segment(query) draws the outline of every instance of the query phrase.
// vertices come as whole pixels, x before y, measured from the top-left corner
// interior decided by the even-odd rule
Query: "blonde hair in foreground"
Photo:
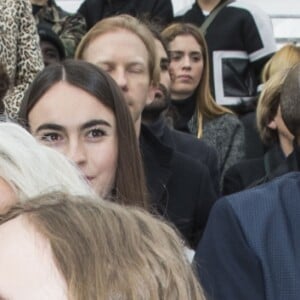
[[[20,126],[15,123],[4,122],[0,124],[0,156],[0,177],[6,181],[14,190],[20,201],[24,201],[29,197],[33,197],[40,194],[56,190],[61,190],[69,193],[83,195],[93,195],[92,191],[81,176],[79,170],[61,154],[54,150],[40,144],[35,140],[33,136]]]
[[[106,201],[99,201],[86,197],[69,195],[62,193],[51,193],[39,196],[24,203],[20,203],[11,208],[6,214],[0,216],[0,224],[19,216],[25,217],[38,232],[49,241],[57,268],[63,276],[66,282],[68,290],[68,299],[77,300],[101,300],[105,299],[132,300],[151,300],[166,299],[191,300],[204,299],[201,288],[184,254],[183,245],[173,229],[162,221],[156,219],[149,214],[137,208],[125,207]]]

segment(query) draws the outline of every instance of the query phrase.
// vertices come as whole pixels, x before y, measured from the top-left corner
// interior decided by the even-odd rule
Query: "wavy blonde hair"
[[[262,80],[264,83],[258,102],[256,112],[257,127],[261,138],[264,144],[269,145],[278,142],[278,135],[277,131],[271,129],[267,126],[275,117],[279,107],[281,90],[288,71],[290,68],[296,65],[300,62],[300,47],[292,44],[287,44],[277,51],[265,65],[262,72]]]
[[[68,290],[68,299],[77,300],[91,299],[95,300],[110,299],[133,300],[156,300],[161,299],[196,300],[204,299],[201,288],[183,251],[183,244],[172,228],[164,222],[137,208],[125,207],[106,201],[100,201],[87,197],[73,196],[62,193],[49,193],[14,206],[5,214],[0,216],[0,224],[19,216],[25,216],[33,227],[44,237],[49,241],[57,268],[65,279]]]
[[[289,68],[298,63],[299,63],[300,59],[300,47],[292,44],[287,44],[278,50],[272,57],[265,65],[262,72],[262,82],[265,82],[270,78],[276,73],[279,71]]]
[[[197,134],[198,138],[202,136],[203,124],[203,119],[214,119],[214,118],[224,114],[231,113],[232,115],[232,111],[224,107],[217,104],[212,95],[210,90],[209,83],[209,65],[207,45],[205,40],[200,30],[194,25],[187,23],[173,23],[164,29],[161,34],[163,38],[166,42],[168,44],[174,40],[177,36],[188,35],[192,36],[197,42],[200,46],[202,53],[204,63],[203,68],[202,77],[196,91],[196,110],[198,127]]]

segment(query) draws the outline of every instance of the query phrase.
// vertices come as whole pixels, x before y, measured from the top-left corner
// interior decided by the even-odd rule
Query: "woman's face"
[[[0,226],[0,266],[0,300],[19,300],[23,299],[38,300],[68,300],[67,287],[64,279],[58,271],[53,259],[52,252],[49,242],[43,238],[29,222],[22,215],[5,223]]]
[[[196,40],[192,35],[178,35],[174,40],[169,43],[170,59],[170,73],[172,82],[171,85],[171,93],[172,99],[177,100],[185,99],[193,94],[199,83],[201,79],[203,71],[204,65],[202,51],[201,47]]]
[[[114,185],[118,154],[118,143],[116,123],[115,117],[112,111],[101,103],[97,98],[83,90],[63,81],[61,81],[50,88],[40,99],[31,110],[28,117],[31,132],[40,142],[59,151],[65,155],[79,167],[85,177],[97,193],[104,197],[110,193]]]

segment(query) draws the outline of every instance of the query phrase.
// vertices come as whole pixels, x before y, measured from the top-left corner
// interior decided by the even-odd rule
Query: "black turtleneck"
[[[188,123],[190,119],[191,119],[195,112],[196,104],[196,98],[194,93],[193,95],[185,99],[181,100],[171,100],[171,106],[170,111],[172,115],[174,122],[174,128],[178,130],[190,133],[190,131],[188,127]]]

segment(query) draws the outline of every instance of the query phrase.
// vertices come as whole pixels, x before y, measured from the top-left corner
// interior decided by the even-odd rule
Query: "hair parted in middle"
[[[0,215],[0,226],[6,222],[20,216],[25,217],[38,233],[48,240],[50,244],[55,264],[65,281],[68,291],[67,299],[80,300],[91,299],[95,300],[110,299],[133,300],[156,300],[160,299],[189,300],[204,300],[203,292],[184,253],[184,246],[180,239],[172,228],[164,222],[137,208],[120,206],[107,201],[98,201],[89,197],[73,196],[62,193],[49,193],[15,205],[5,214]]]
[[[135,205],[148,208],[148,196],[145,177],[138,142],[131,115],[125,102],[124,97],[120,89],[115,82],[107,73],[96,66],[87,62],[78,60],[66,60],[59,63],[53,64],[47,67],[37,75],[26,93],[20,108],[19,115],[19,122],[30,131],[30,127],[28,123],[28,116],[31,110],[41,98],[52,86],[61,81],[64,81],[74,86],[83,90],[98,99],[98,101],[111,110],[115,116],[116,122],[118,145],[118,154],[116,176],[115,180],[113,200],[122,204],[129,205]]]
[[[75,58],[80,59],[84,59],[84,53],[87,48],[95,39],[101,35],[111,32],[115,32],[119,30],[124,30],[130,32],[134,34],[142,41],[146,48],[148,53],[148,64],[149,74],[151,82],[155,85],[159,83],[160,71],[157,62],[157,58],[156,49],[153,36],[151,32],[143,22],[136,18],[132,16],[124,14],[121,15],[105,18],[100,21],[93,26],[85,35],[81,40],[78,46],[75,54]]]
[[[204,119],[208,120],[213,119],[218,116],[228,113],[232,113],[230,110],[224,107],[217,104],[212,95],[210,90],[209,81],[209,65],[207,45],[205,39],[202,34],[199,28],[192,24],[186,23],[173,23],[164,29],[161,34],[163,38],[167,44],[171,43],[177,36],[192,36],[197,42],[201,48],[203,60],[203,71],[201,79],[196,91],[197,95],[196,102],[196,110],[198,127],[197,134],[198,138],[202,136],[203,124]]]

